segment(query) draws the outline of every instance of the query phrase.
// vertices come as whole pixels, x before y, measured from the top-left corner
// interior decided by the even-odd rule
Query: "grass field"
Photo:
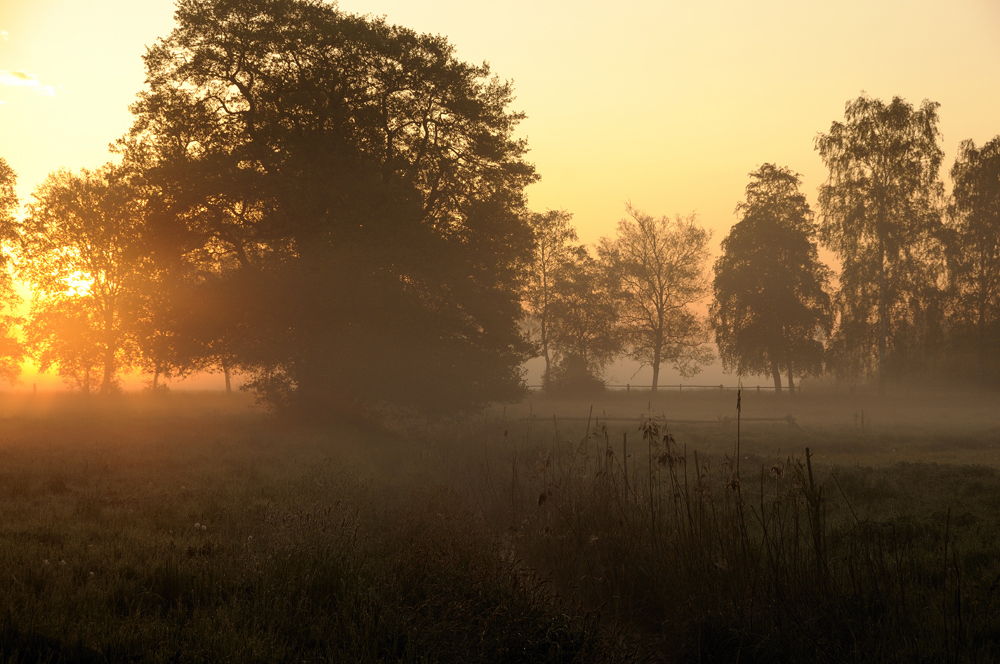
[[[734,392],[606,394],[592,400],[533,399],[450,422],[395,421],[386,426],[304,427],[256,412],[245,397],[200,394],[126,395],[111,403],[72,398],[0,396],[0,662],[111,661],[709,662],[852,661],[984,662],[1000,660],[1000,394],[872,394],[809,391],[791,398],[744,392],[738,426]],[[791,415],[796,424],[749,421]]]

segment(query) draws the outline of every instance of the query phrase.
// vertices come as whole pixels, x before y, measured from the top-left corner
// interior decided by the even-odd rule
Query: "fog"
[[[0,158],[0,660],[31,662],[956,662],[998,661],[1000,633],[1000,135],[943,135],[944,117],[969,113],[909,87],[871,94],[850,88],[820,117],[779,101],[798,97],[774,75],[738,76],[782,91],[759,104],[693,67],[683,75],[755,108],[744,117],[716,114],[658,79],[660,66],[636,56],[646,89],[610,95],[603,46],[545,84],[556,90],[581,77],[587,93],[563,98],[592,100],[611,120],[574,133],[572,144],[602,158],[581,180],[603,184],[552,204],[535,194],[558,141],[532,135],[513,80],[436,29],[425,32],[318,0],[178,0],[174,21],[134,60],[146,74],[105,162],[72,169],[53,161],[25,196],[17,150]],[[0,84],[58,101],[67,93],[50,74],[0,70]],[[697,173],[704,180],[673,200],[606,189],[625,172],[672,194]],[[698,155],[652,147],[680,126]],[[776,148],[764,126],[810,148],[809,158]],[[778,58],[765,48],[759,57],[799,65],[798,50]],[[542,70],[553,52],[525,49]],[[826,98],[839,88],[812,71]]]

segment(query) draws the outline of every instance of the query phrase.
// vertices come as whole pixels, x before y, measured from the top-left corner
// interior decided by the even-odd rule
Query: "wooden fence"
[[[729,386],[721,384],[715,385],[675,384],[661,384],[657,388],[657,392],[693,390],[716,390],[720,391],[741,389],[746,392],[756,391],[758,394],[762,391],[772,391],[776,389],[773,385],[737,386]],[[604,389],[629,392],[634,391],[652,391],[652,386],[640,385],[633,386],[629,384],[624,385],[616,384],[606,384]],[[544,387],[540,385],[528,385],[528,390],[539,391]],[[790,389],[801,393],[801,386],[797,385]],[[788,386],[782,386],[782,391],[788,390]]]
[[[588,426],[591,421],[641,423],[645,421],[646,417],[600,417],[596,418],[569,416],[543,416],[531,415],[531,416],[519,418],[522,422],[588,422]],[[707,424],[718,425],[737,424],[737,418],[728,416],[715,419],[696,420],[692,419],[677,419],[655,416],[651,420],[659,424],[672,425],[676,424],[693,425],[703,425]],[[781,417],[742,417],[738,419],[742,423],[785,423],[792,427],[798,427],[796,418],[791,415]]]

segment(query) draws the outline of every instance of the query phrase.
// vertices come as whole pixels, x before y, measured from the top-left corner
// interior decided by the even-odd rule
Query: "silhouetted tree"
[[[166,387],[159,380],[181,377],[206,368],[200,360],[202,352],[193,352],[183,346],[188,338],[178,333],[180,325],[169,286],[164,274],[155,268],[148,256],[141,255],[143,277],[138,288],[128,289],[125,306],[130,315],[130,332],[138,351],[137,364],[145,374],[151,375],[150,386],[153,391]],[[192,364],[190,358],[198,358],[199,362]]]
[[[603,238],[599,246],[599,256],[615,288],[619,304],[619,323],[624,344],[632,358],[653,368],[652,389],[657,389],[660,365],[669,361],[684,376],[692,375],[713,359],[713,353],[703,345],[708,341],[708,324],[691,307],[709,293],[709,286],[705,273],[710,232],[697,224],[695,215],[655,218],[628,205],[627,212],[630,217],[619,222],[615,239]]]
[[[445,37],[419,34],[374,18],[347,15],[319,0],[180,0],[175,31],[148,50],[145,60],[149,87],[134,106],[135,124],[123,147],[129,159],[140,164],[157,199],[150,214],[157,265],[182,277],[178,290],[224,306],[197,326],[206,350],[223,338],[234,367],[248,374],[248,385],[273,404],[293,405],[325,413],[385,401],[425,408],[463,407],[516,396],[523,389],[520,366],[531,350],[518,325],[522,315],[522,289],[532,241],[522,190],[537,177],[523,157],[528,147],[512,134],[523,115],[507,110],[513,98],[512,86],[491,76],[489,68],[462,63]]]
[[[879,385],[884,385],[890,352],[901,367],[931,346],[929,337],[941,323],[941,300],[938,284],[942,266],[940,204],[944,189],[938,175],[942,154],[939,144],[937,104],[925,100],[918,109],[896,96],[889,105],[864,95],[846,104],[845,122],[834,122],[828,134],[819,134],[815,144],[830,174],[819,195],[821,240],[836,252],[842,264],[840,288],[834,300],[839,320],[830,346],[842,373],[853,375],[878,373]]]
[[[549,386],[558,391],[584,391],[604,387],[603,374],[605,368],[621,351],[620,333],[617,327],[617,311],[616,300],[608,286],[606,275],[585,247],[577,247],[553,273],[552,294],[549,304],[551,348],[556,352]]]
[[[63,170],[53,173],[37,188],[24,225],[19,274],[32,288],[31,312],[25,330],[26,338],[43,371],[55,365],[65,380],[88,392],[97,387],[102,394],[116,389],[120,372],[132,368],[137,358],[137,348],[130,329],[132,318],[128,305],[131,293],[141,279],[138,243],[141,219],[140,207],[122,170],[110,164],[95,171],[83,170],[78,174]]]
[[[573,261],[576,248],[573,244],[577,239],[576,231],[570,224],[573,215],[565,211],[550,210],[545,213],[532,213],[529,218],[534,237],[533,252],[525,290],[525,302],[528,315],[537,326],[540,349],[545,362],[545,367],[542,379],[543,387],[547,387],[551,375],[550,332],[551,306],[553,301],[557,273],[565,266]]]
[[[951,173],[954,184],[950,227],[949,266],[952,301],[951,319],[954,337],[972,338],[975,347],[977,371],[980,381],[987,377],[987,366],[996,361],[996,344],[1000,329],[1000,135],[978,148],[971,139],[963,141]]]
[[[3,158],[0,158],[0,379],[10,383],[16,382],[21,372],[20,365],[24,358],[24,348],[17,335],[16,328],[24,321],[14,313],[21,301],[14,284],[12,274],[12,255],[18,248],[20,233],[16,213],[19,208],[19,201],[15,191],[16,173]]]
[[[801,176],[786,168],[765,164],[750,174],[751,180],[746,189],[746,201],[736,207],[741,217],[722,243],[722,254],[715,264],[714,295],[711,317],[724,368],[742,374],[772,373],[776,392],[781,390],[781,369],[787,371],[789,388],[794,391],[794,376],[821,373],[823,365],[823,344],[820,337],[830,335],[833,319],[831,299],[828,293],[829,271],[819,260],[815,237],[817,232],[808,204],[799,189]]]

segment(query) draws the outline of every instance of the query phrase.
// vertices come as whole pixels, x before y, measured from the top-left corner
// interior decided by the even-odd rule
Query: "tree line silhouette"
[[[178,0],[175,29],[145,54],[146,85],[131,108],[134,126],[112,146],[120,161],[92,170],[54,172],[38,187],[20,220],[12,170],[0,159],[0,238],[6,249],[0,283],[0,377],[12,380],[27,355],[84,391],[113,392],[124,372],[140,370],[159,380],[209,370],[243,375],[244,386],[272,407],[331,414],[387,403],[434,412],[517,398],[523,389],[522,364],[534,355],[545,357],[544,385],[552,390],[600,388],[607,365],[622,354],[652,367],[654,389],[664,362],[688,376],[713,359],[712,333],[727,371],[771,374],[775,381],[828,372],[845,379],[886,381],[926,371],[987,383],[996,375],[1000,276],[1000,136],[980,148],[966,140],[952,170],[953,194],[944,195],[936,104],[858,98],[815,144],[830,173],[813,216],[794,170],[767,163],[754,172],[711,278],[709,235],[694,215],[658,218],[629,206],[614,235],[591,247],[579,244],[568,211],[530,212],[523,191],[538,178],[515,131],[524,114],[510,110],[514,89],[483,66],[461,62],[446,39],[342,12],[317,0]],[[15,278],[31,286],[31,311],[20,320]],[[842,267],[837,276],[818,260],[819,242],[835,252]],[[710,295],[713,301],[707,318],[696,307]]]
[[[870,382],[879,386],[923,376],[951,383],[996,385],[1000,371],[1000,135],[979,148],[970,140],[962,142],[951,174],[954,191],[947,197],[939,174],[942,158],[936,103],[925,101],[917,108],[897,97],[888,103],[864,95],[846,104],[845,119],[817,136],[815,145],[829,172],[819,191],[819,213],[815,216],[801,191],[801,176],[785,167],[767,163],[751,173],[745,200],[737,205],[738,220],[724,240],[711,277],[690,262],[707,264],[706,237],[677,235],[682,220],[654,219],[629,207],[616,239],[602,239],[596,254],[605,283],[590,295],[617,324],[593,328],[604,335],[594,348],[615,348],[614,352],[592,353],[561,340],[582,321],[564,316],[565,301],[580,301],[579,292],[565,300],[562,271],[575,272],[574,262],[590,260],[587,249],[575,246],[567,213],[534,216],[538,237],[555,238],[570,250],[537,250],[528,304],[535,319],[545,322],[541,345],[546,358],[545,386],[561,388],[569,369],[583,375],[573,379],[578,386],[597,380],[609,362],[622,353],[653,367],[653,390],[657,385],[657,362],[669,361],[685,376],[711,357],[703,346],[712,328],[724,369],[744,375],[772,374],[776,391],[782,389],[782,373],[792,388],[796,377],[828,374],[850,383]],[[710,286],[713,295],[707,320],[699,321],[692,306]],[[833,251],[841,267],[837,274],[819,260],[819,244]],[[631,247],[636,259],[623,271],[612,247]],[[678,308],[663,307],[664,293],[675,299]],[[636,237],[647,238],[641,251],[634,251]],[[559,257],[553,265],[542,257]]]

